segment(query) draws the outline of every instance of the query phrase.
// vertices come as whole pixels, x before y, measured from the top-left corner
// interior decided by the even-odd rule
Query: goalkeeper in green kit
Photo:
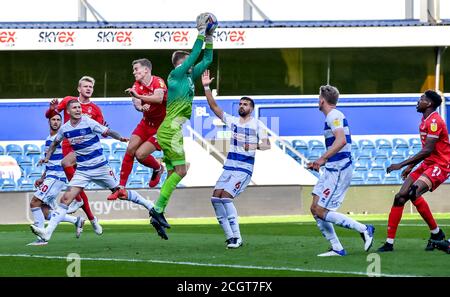
[[[168,95],[166,116],[164,120],[157,131],[157,138],[164,154],[164,159],[168,172],[168,176],[161,188],[160,195],[154,207],[150,212],[152,218],[151,223],[157,231],[162,227],[170,228],[163,214],[165,209],[174,190],[187,173],[187,169],[183,144],[182,126],[191,116],[194,93],[194,83],[210,65],[213,59],[213,29],[206,32],[207,21],[210,15],[206,13],[202,13],[197,18],[197,22],[198,36],[190,53],[185,51],[175,51],[172,55],[172,63],[174,68],[170,73],[167,80],[168,90]],[[198,64],[194,65],[202,50],[204,41],[206,43],[203,58]]]

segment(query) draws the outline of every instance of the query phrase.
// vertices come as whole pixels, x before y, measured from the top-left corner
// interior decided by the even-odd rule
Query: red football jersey
[[[157,127],[161,124],[164,119],[166,114],[167,92],[167,87],[163,79],[153,75],[151,81],[148,86],[147,86],[137,81],[134,83],[133,88],[139,95],[144,95],[149,96],[153,95],[155,90],[162,89],[164,93],[163,99],[162,103],[158,104],[156,103],[150,104],[150,110],[143,112],[143,120],[151,126]],[[149,103],[142,102],[142,105]]]
[[[426,118],[427,119],[422,118],[420,129],[420,134],[422,145],[423,147],[426,142],[426,138],[429,137],[437,138],[438,140],[433,151],[430,156],[425,159],[423,163],[430,164],[437,164],[443,166],[445,169],[450,163],[450,146],[447,127],[446,124],[439,114],[435,111]]]
[[[92,102],[86,103],[81,103],[80,101],[82,110],[82,114],[87,116],[91,118],[99,123],[103,125],[105,124],[104,118],[101,110],[97,105]],[[64,115],[63,119],[64,123],[68,121],[70,119],[70,115],[66,109],[67,103],[71,100],[76,99],[74,100],[78,100],[78,97],[68,96],[66,96],[58,105],[56,109],[59,112],[64,111]]]

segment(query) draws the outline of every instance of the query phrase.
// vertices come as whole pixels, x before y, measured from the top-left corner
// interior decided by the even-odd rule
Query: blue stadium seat
[[[162,159],[164,156],[162,149],[161,151],[156,150],[156,152],[155,150],[152,154],[152,156],[157,159]]]
[[[403,148],[409,149],[409,147],[408,143],[405,139],[401,138],[394,138],[393,141],[393,148],[398,150],[399,148],[401,149],[405,149]]]
[[[314,149],[320,149],[325,150],[325,146],[322,141],[316,140],[310,140],[308,143],[308,147],[311,152]]]
[[[299,147],[304,147],[308,148],[308,144],[304,141],[302,140],[296,139],[292,141],[292,145],[294,148]]]
[[[36,155],[36,154],[39,155],[41,154],[41,150],[40,149],[37,145],[33,144],[25,144],[24,147],[24,154],[25,156]]]
[[[408,151],[408,155],[409,153],[409,151],[411,151],[415,154],[416,154],[422,150],[422,147],[414,147]]]
[[[137,167],[133,170],[133,173],[135,176],[144,177],[148,176],[151,172],[151,169],[150,169],[143,165],[138,163]]]
[[[420,138],[410,138],[408,142],[409,146],[410,149],[417,148],[422,148],[422,144]]]
[[[125,187],[130,188],[143,188],[144,186],[144,182],[142,177],[140,177],[133,175],[134,176],[130,176],[130,178],[128,179],[127,186]]]
[[[114,155],[110,155],[108,159],[108,162],[111,167],[116,175],[118,175],[120,174],[121,166],[121,159],[116,158]]]
[[[364,172],[368,171],[371,167],[370,168],[371,162],[371,160],[366,158],[361,158],[363,159],[358,159],[354,164],[354,171],[360,171]]]
[[[405,153],[405,159],[409,158],[417,153],[417,151],[411,150],[407,150]]]
[[[36,167],[33,167],[27,177],[28,179],[35,180],[41,177],[44,170],[45,170],[45,166],[38,166],[40,167],[34,166]]]
[[[16,158],[16,160],[23,173],[23,177],[27,177],[30,172],[32,171],[33,167],[33,161],[30,157],[26,156],[20,156]]]
[[[322,153],[321,154],[319,150],[315,150],[317,151],[313,151],[307,156],[309,157],[307,157],[310,162],[311,160],[311,162],[316,160],[321,157]]]
[[[392,149],[388,148],[380,148],[376,150],[375,151],[374,158],[378,157],[383,156],[387,158],[391,156],[392,154]]]
[[[381,172],[385,172],[386,168],[387,158],[376,158],[378,159],[374,159],[371,164],[371,168],[370,172],[380,171]]]
[[[5,154],[5,150],[4,147],[0,145],[0,155],[4,155]]]
[[[401,171],[395,171],[388,174],[384,174],[383,181],[384,184],[398,184],[402,183],[400,176]]]
[[[375,141],[375,145],[377,149],[391,149],[393,148],[391,143],[390,141],[386,139],[380,138]]]
[[[24,178],[20,178],[18,181],[17,186],[17,190],[26,191],[31,191],[35,189],[34,186],[34,181],[30,179]]]
[[[396,155],[398,156],[393,156],[390,158],[389,165],[394,164],[396,164],[400,163],[405,160],[405,157],[403,156]]]
[[[111,152],[110,146],[106,143],[102,142],[103,153],[107,159],[108,157],[109,159],[109,156]]]
[[[307,156],[309,151],[308,146],[306,142],[302,140],[293,140],[292,145],[296,150],[305,156]]]
[[[366,172],[359,171],[355,171],[352,176],[351,183],[351,184],[356,185],[360,185],[365,184],[365,182],[367,174]]]
[[[362,139],[360,140],[359,141],[359,146],[360,150],[369,149],[373,150],[375,149],[375,145],[374,144],[371,140],[367,139]]]
[[[111,149],[112,155],[117,158],[122,160],[125,154],[127,146],[125,143],[121,142],[115,142],[111,145]]]
[[[405,158],[405,151],[400,151],[393,149],[395,150],[392,150],[391,154],[391,158],[393,157],[397,157],[401,156],[401,157]]]
[[[371,148],[363,148],[365,149],[360,149],[358,157],[358,159],[361,158],[371,158],[373,157],[375,153],[375,149]]]
[[[368,173],[366,180],[366,184],[381,184],[381,181],[382,183],[384,173],[380,171],[372,171]]]
[[[351,147],[352,151],[358,151],[359,149],[358,143],[357,142],[353,140],[351,144]]]
[[[16,184],[14,180],[9,178],[7,179],[0,179],[0,191],[15,191],[16,189]]]
[[[16,144],[8,144],[6,147],[6,155],[9,155],[15,158],[19,156],[23,155],[23,151],[21,146]]]

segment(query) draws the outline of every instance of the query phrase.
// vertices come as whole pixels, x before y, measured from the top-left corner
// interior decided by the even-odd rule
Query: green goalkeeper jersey
[[[205,36],[199,35],[194,44],[192,51],[187,59],[180,65],[170,72],[167,82],[168,82],[168,96],[165,121],[179,120],[180,118],[190,119],[192,111],[192,104],[195,88],[194,83],[196,79],[198,79],[211,63],[213,58],[213,53],[212,44],[206,43],[204,54],[202,61],[193,67],[201,52]]]

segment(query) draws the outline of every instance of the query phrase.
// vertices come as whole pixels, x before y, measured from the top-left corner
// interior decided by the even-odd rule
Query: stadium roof
[[[423,26],[450,26],[450,19],[447,19],[438,24],[433,24],[426,22],[420,22],[420,20],[362,20],[340,21],[225,21],[220,23],[220,28],[299,28],[314,27],[318,28],[323,27],[400,27]],[[195,22],[0,22],[0,29],[100,29],[104,28],[115,29],[128,28],[132,29],[147,28],[195,28]]]

